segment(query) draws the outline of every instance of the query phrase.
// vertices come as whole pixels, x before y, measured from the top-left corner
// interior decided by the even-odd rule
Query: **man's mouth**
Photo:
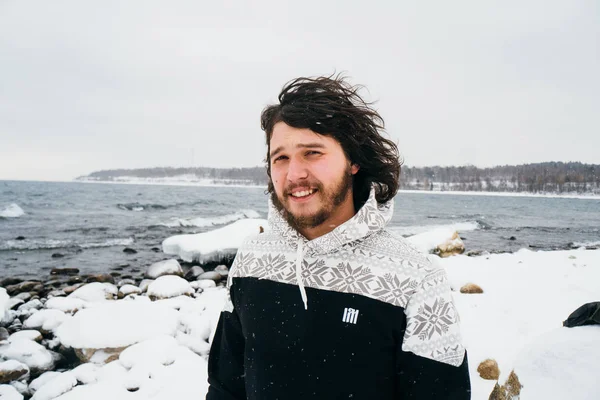
[[[290,192],[290,196],[295,197],[293,198],[301,199],[309,197],[317,191],[317,189],[305,189],[303,190],[298,190],[291,193]]]

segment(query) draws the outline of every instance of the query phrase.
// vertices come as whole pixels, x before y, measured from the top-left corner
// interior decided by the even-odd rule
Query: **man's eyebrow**
[[[325,148],[325,145],[321,143],[315,142],[313,143],[301,143],[296,145],[296,148]],[[284,148],[283,146],[279,146],[270,153],[270,157],[273,158],[277,153],[281,152]]]

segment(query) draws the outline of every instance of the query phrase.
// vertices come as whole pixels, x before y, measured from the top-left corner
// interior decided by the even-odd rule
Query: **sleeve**
[[[245,342],[239,318],[229,294],[233,295],[233,289],[230,287],[226,304],[220,316],[210,349],[208,364],[208,381],[209,385],[206,400],[246,400],[244,372],[244,354]]]
[[[397,350],[396,388],[400,399],[418,399],[423,400],[434,399],[467,400],[471,398],[471,388],[466,350],[463,346],[459,325],[460,319],[452,299],[450,287],[444,270],[438,269],[427,275],[409,301],[405,309],[406,321],[402,343]]]

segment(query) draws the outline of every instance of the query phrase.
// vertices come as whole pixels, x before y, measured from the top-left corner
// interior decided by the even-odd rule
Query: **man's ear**
[[[352,164],[351,167],[351,174],[354,175],[359,171],[360,167],[358,164]]]

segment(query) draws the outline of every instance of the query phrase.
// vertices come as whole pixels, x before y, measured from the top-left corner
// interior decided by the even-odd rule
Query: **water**
[[[160,250],[160,243],[169,236],[182,233],[195,233],[210,230],[244,215],[266,217],[268,200],[262,188],[167,186],[103,184],[0,181],[0,213],[15,202],[26,214],[16,218],[0,218],[0,278],[12,276],[45,278],[52,268],[62,267],[79,268],[81,273],[108,272],[111,268],[127,264],[129,269],[142,271],[153,262],[167,258]],[[395,212],[390,226],[392,230],[402,235],[416,234],[438,226],[456,226],[468,250],[515,251],[523,247],[546,250],[570,248],[573,243],[600,243],[600,201],[595,199],[578,199],[480,196],[476,195],[441,195],[426,193],[400,193],[396,198]],[[134,248],[138,254],[123,253],[125,247]],[[179,226],[194,224],[200,226]]]

